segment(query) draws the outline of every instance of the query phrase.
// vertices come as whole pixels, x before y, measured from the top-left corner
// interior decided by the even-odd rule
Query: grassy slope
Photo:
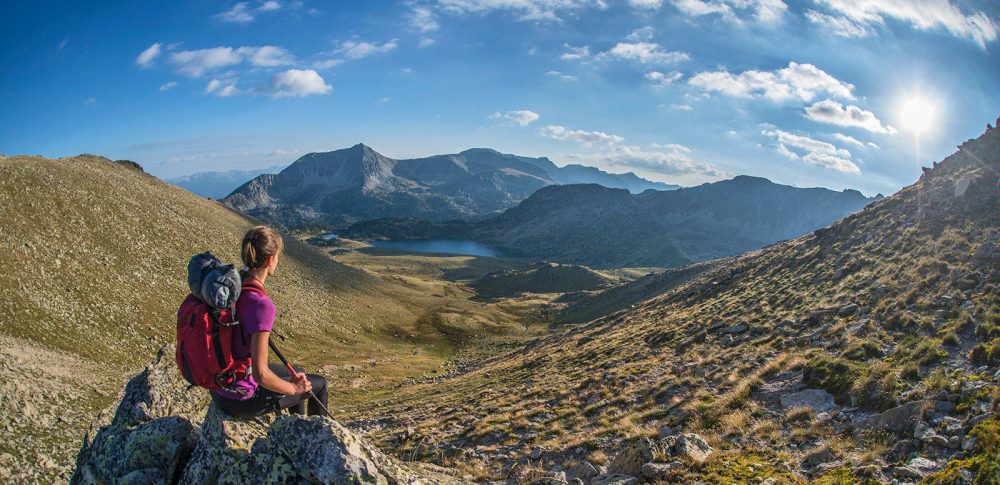
[[[5,418],[20,415],[19,397],[38,402],[41,414],[22,416],[0,430],[0,467],[11,461],[39,462],[50,457],[57,465],[25,479],[47,481],[69,466],[82,430],[119,390],[124,376],[144,366],[159,347],[174,340],[176,310],[186,293],[186,264],[191,255],[208,249],[226,261],[238,262],[238,243],[253,221],[216,202],[199,197],[126,166],[93,155],[53,160],[35,157],[0,158],[0,219],[4,235],[0,242],[7,269],[0,276],[0,336],[8,335],[6,353],[0,355],[0,380],[20,388],[3,388],[14,397],[0,401]],[[451,352],[453,341],[421,322],[429,311],[452,300],[445,295],[427,295],[414,288],[388,283],[367,273],[336,262],[313,248],[286,236],[286,252],[276,275],[266,283],[278,309],[276,329],[290,358],[311,367],[378,359],[378,368],[368,370],[380,381],[394,381],[438,367]],[[76,383],[48,404],[30,390],[43,386],[45,380]],[[44,365],[45,358],[20,359],[18,354],[37,356],[52,351],[70,358],[64,366]],[[61,414],[69,425],[55,420]]]
[[[898,193],[813,234],[734,258],[730,263],[615,316],[535,341],[534,345],[491,359],[484,367],[433,386],[412,386],[376,407],[361,404],[356,411],[396,420],[380,434],[384,444],[406,454],[417,448],[433,450],[435,444],[454,444],[473,451],[461,462],[492,477],[506,473],[500,469],[538,444],[556,452],[564,465],[584,456],[600,464],[620,448],[615,444],[629,437],[654,435],[662,424],[701,432],[734,463],[750,462],[747,469],[766,470],[775,463],[797,463],[806,453],[829,446],[849,464],[868,461],[888,444],[881,440],[856,441],[810,419],[793,422],[749,397],[773,375],[807,366],[822,367],[833,360],[849,369],[831,379],[811,384],[855,394],[862,406],[874,412],[903,401],[931,396],[955,378],[976,374],[969,355],[973,348],[1000,358],[1000,275],[997,261],[974,260],[973,254],[981,245],[996,244],[1000,210],[1000,129],[962,145],[960,151]],[[758,330],[739,335],[735,344],[726,346],[717,332],[706,332],[717,319],[728,325],[744,324]],[[856,302],[864,315],[808,317],[814,310],[841,307]],[[709,467],[695,472],[714,481],[732,471]],[[394,433],[404,424],[417,429],[410,439]],[[971,182],[962,195],[956,195],[965,182]],[[967,300],[972,309],[958,307]],[[799,324],[782,325],[787,318]]]
[[[611,275],[579,265],[564,265],[556,263],[540,263],[523,269],[507,270],[491,273],[469,283],[481,297],[488,298],[511,296],[526,292],[537,293],[562,293],[589,290],[604,286],[609,286],[619,280]]]

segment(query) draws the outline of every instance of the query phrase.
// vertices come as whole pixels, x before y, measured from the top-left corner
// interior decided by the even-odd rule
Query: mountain
[[[283,164],[270,167],[252,170],[237,170],[201,172],[168,179],[166,181],[203,197],[218,199],[222,199],[242,185],[260,175],[277,173],[284,168]]]
[[[1000,129],[990,129],[979,138],[962,143],[956,153],[927,169],[917,182],[821,229],[734,258],[647,299],[493,357],[431,387],[406,388],[378,402],[360,404],[350,411],[384,427],[369,437],[398,450],[426,449],[427,458],[461,448],[463,469],[529,482],[559,475],[592,477],[602,465],[606,471],[670,483],[804,483],[913,483],[996,483],[1000,476],[1000,196]]]
[[[125,374],[140,370],[163,344],[175,342],[176,309],[186,294],[186,266],[190,256],[208,249],[227,262],[239,262],[238,246],[247,228],[260,222],[142,172],[138,165],[89,155],[58,159],[23,156],[0,158],[0,222],[4,235],[0,242],[9,271],[0,272],[0,422],[0,483],[51,483],[67,471],[90,420],[119,394]],[[425,324],[446,303],[465,316],[475,315],[477,309],[440,296],[386,282],[365,272],[336,262],[313,247],[285,235],[285,251],[276,274],[267,281],[281,327],[275,337],[294,361],[313,366],[360,361],[373,355],[408,355],[406,363],[382,360],[379,368],[404,376],[439,367],[442,359],[413,354],[419,350],[435,356],[449,338]],[[414,344],[410,336],[420,333],[421,342]],[[477,330],[468,320],[462,329]]]
[[[344,233],[354,237],[467,238],[496,246],[513,254],[601,268],[654,266],[672,267],[736,254],[802,235],[860,209],[873,200],[854,190],[838,192],[820,188],[799,188],[776,184],[759,177],[739,176],[733,179],[669,191],[649,191],[638,194],[591,184],[544,187],[514,207],[496,216],[477,223],[431,223],[412,221],[388,220],[362,222],[351,227]]]
[[[561,167],[556,166],[552,161],[545,157],[539,158],[520,157],[525,161],[545,170],[550,176],[560,184],[566,185],[573,184],[596,184],[611,188],[622,188],[634,193],[639,193],[649,190],[674,190],[681,186],[646,180],[630,172],[622,174],[616,174],[605,172],[595,167],[586,166],[577,164],[571,164]]]
[[[223,201],[242,212],[279,225],[294,227],[310,224],[345,226],[358,221],[388,217],[411,217],[437,221],[472,218],[495,213],[511,207],[541,188],[585,177],[632,187],[670,188],[666,185],[643,181],[632,174],[618,175],[608,174],[595,169],[560,169],[547,159],[515,156],[488,149],[470,149],[457,154],[439,155],[416,159],[396,160],[384,156],[359,143],[351,148],[331,152],[307,154],[279,173],[261,175],[239,187]]]

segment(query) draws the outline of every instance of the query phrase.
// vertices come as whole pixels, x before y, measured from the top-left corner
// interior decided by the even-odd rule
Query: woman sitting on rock
[[[275,273],[283,247],[283,240],[276,230],[267,226],[255,226],[246,233],[242,243],[241,252],[244,269],[242,273],[243,289],[236,303],[236,313],[239,324],[232,337],[232,351],[233,359],[251,358],[253,372],[235,383],[229,390],[221,389],[213,391],[213,397],[218,406],[228,414],[238,417],[252,417],[287,408],[297,414],[306,414],[306,401],[308,401],[308,415],[321,415],[327,403],[327,382],[322,376],[304,373],[298,367],[294,376],[286,367],[279,364],[269,364],[269,337],[274,324],[275,306],[269,298],[264,287],[265,280]],[[310,390],[321,403],[322,408],[308,396]]]

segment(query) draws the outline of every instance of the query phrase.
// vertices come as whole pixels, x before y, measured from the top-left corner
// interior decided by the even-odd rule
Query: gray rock
[[[625,475],[633,477],[637,476],[641,476],[641,469],[644,464],[654,460],[654,444],[648,439],[640,439],[626,446],[611,462],[608,467],[607,475]]]
[[[729,346],[733,345],[734,341],[733,335],[729,334],[725,334],[721,340],[721,344],[725,346]]]
[[[642,465],[642,475],[643,477],[653,481],[666,481],[672,477],[672,469],[674,468],[671,464],[665,463],[655,463],[652,462]]]
[[[737,334],[745,332],[747,330],[747,326],[742,324],[738,324],[727,327],[720,332],[726,334]]]
[[[922,403],[918,401],[913,401],[890,409],[878,415],[873,416],[859,424],[859,427],[863,429],[886,429],[891,430],[899,434],[909,434],[914,428],[916,423],[920,416]]]
[[[922,419],[916,423],[914,430],[913,437],[922,441],[927,441],[930,437],[934,435],[934,430],[930,427]]]
[[[858,312],[860,308],[859,305],[853,303],[844,306],[840,308],[837,312],[837,316],[846,316],[853,315]]]
[[[638,481],[635,477],[626,475],[614,474],[608,475],[601,475],[593,479],[590,483],[592,485],[637,485]]]
[[[958,436],[950,436],[952,437],[948,438],[947,447],[950,449],[958,449],[961,445],[962,441],[960,437]]]
[[[834,397],[828,392],[822,389],[806,389],[804,390],[780,396],[780,402],[783,409],[788,409],[796,407],[807,407],[816,413],[835,410],[837,405],[834,402]]]
[[[568,469],[566,475],[568,480],[571,481],[575,479],[579,479],[587,483],[591,479],[599,474],[596,468],[591,463],[584,461]]]
[[[678,436],[673,448],[675,454],[686,458],[699,464],[704,462],[715,451],[700,435],[692,433],[686,433]]]
[[[538,460],[543,454],[545,450],[539,446],[535,446],[531,448],[529,454],[529,458],[533,460]]]

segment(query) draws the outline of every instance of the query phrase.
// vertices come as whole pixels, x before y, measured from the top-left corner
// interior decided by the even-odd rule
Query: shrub
[[[861,373],[861,365],[853,361],[841,358],[834,358],[821,354],[810,359],[803,370],[803,379],[808,387],[825,389],[833,395],[838,403],[843,404],[849,403],[849,392]]]

